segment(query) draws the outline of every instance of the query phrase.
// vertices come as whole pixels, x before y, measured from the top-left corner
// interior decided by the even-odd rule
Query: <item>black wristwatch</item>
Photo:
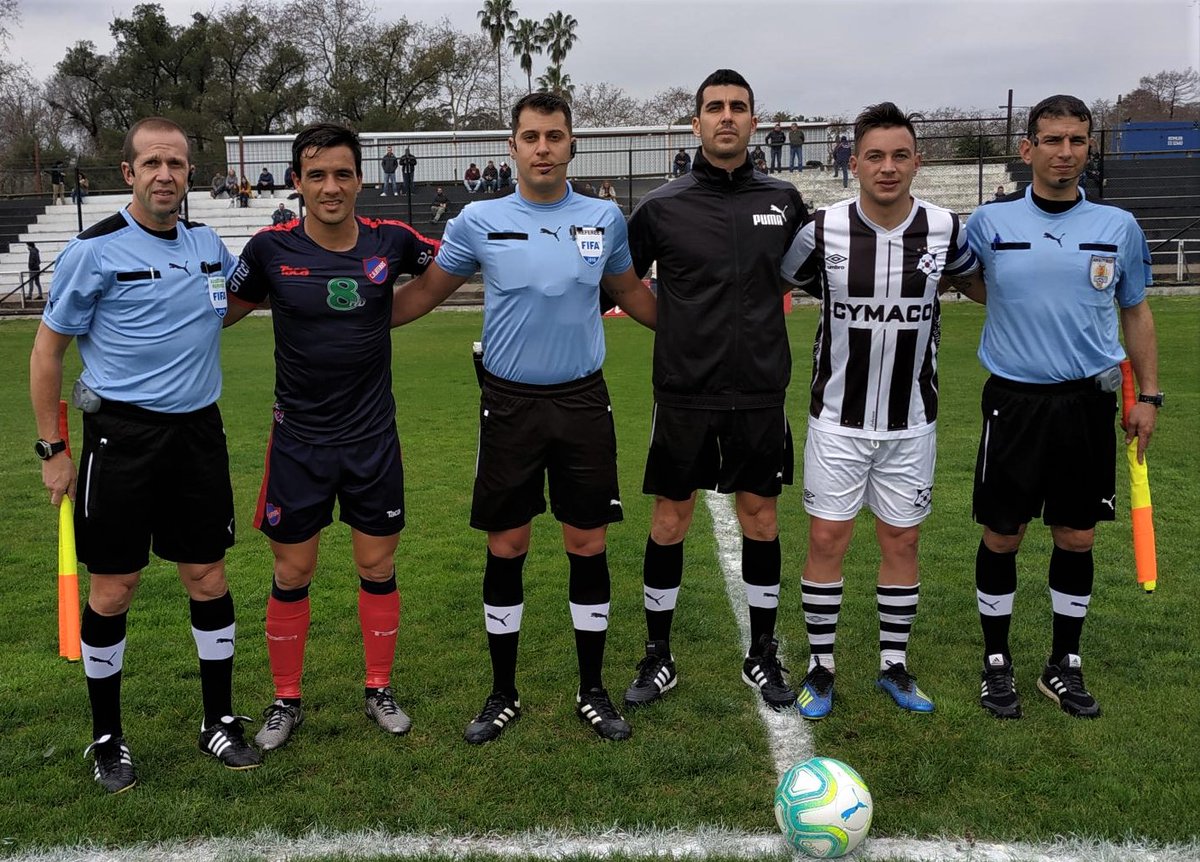
[[[1164,403],[1164,393],[1159,392],[1155,394],[1142,393],[1138,395],[1138,402],[1151,404],[1157,408],[1162,408]]]
[[[57,454],[66,450],[67,446],[66,442],[62,440],[51,442],[39,438],[34,445],[34,451],[41,460],[45,461],[49,460]]]

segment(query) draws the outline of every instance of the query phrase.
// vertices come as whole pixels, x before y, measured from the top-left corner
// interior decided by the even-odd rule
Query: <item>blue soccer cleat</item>
[[[806,675],[802,681],[795,703],[795,708],[803,718],[810,720],[819,720],[829,715],[833,704],[833,692],[834,674],[818,662]]]
[[[907,670],[903,663],[891,663],[887,669],[880,672],[876,687],[889,694],[900,708],[913,712],[928,713],[934,710],[933,702],[916,684],[916,679]]]

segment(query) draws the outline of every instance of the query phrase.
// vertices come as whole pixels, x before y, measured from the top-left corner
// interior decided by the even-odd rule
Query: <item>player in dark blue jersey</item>
[[[404,323],[430,311],[480,268],[485,281],[484,364],[480,443],[470,523],[489,535],[483,584],[484,618],[493,670],[492,693],[466,731],[466,740],[477,745],[496,739],[521,712],[514,676],[523,603],[522,568],[529,545],[532,518],[545,510],[545,473],[549,473],[551,508],[561,525],[570,568],[569,595],[580,675],[576,712],[602,739],[628,739],[631,730],[604,690],[601,674],[609,611],[610,583],[605,544],[606,526],[622,518],[616,471],[616,445],[607,391],[600,371],[605,347],[598,305],[600,285],[632,316],[649,327],[655,323],[655,298],[634,274],[622,214],[611,202],[579,196],[566,182],[566,168],[574,153],[569,104],[556,96],[539,92],[519,100],[513,110],[513,136],[508,143],[521,180],[514,195],[470,204],[450,223],[436,261],[425,274],[398,291],[393,322]]]
[[[404,520],[403,474],[391,384],[390,326],[394,284],[401,273],[420,274],[435,256],[438,245],[399,221],[365,219],[355,215],[355,203],[362,186],[361,149],[356,133],[342,126],[318,124],[301,131],[293,143],[293,170],[308,212],[303,220],[263,229],[248,242],[228,287],[232,301],[225,324],[235,322],[269,297],[275,337],[276,384],[273,425],[254,525],[268,536],[275,559],[273,585],[267,608],[266,633],[276,695],[256,740],[265,751],[282,746],[303,720],[300,685],[310,613],[308,591],[317,563],[320,532],[331,522],[335,497],[340,505],[340,519],[351,527],[354,560],[360,577],[359,610],[366,660],[365,711],[386,733],[406,734],[412,723],[396,702],[390,686],[400,611],[393,559]]]

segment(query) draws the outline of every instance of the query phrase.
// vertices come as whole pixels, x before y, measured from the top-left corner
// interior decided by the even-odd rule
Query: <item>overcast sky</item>
[[[946,107],[997,109],[1013,88],[1015,105],[1027,106],[1052,93],[1068,92],[1090,102],[1133,90],[1141,76],[1167,69],[1200,68],[1200,0],[790,0],[725,0],[565,0],[561,2],[514,1],[521,16],[540,19],[559,8],[577,18],[579,40],[563,65],[574,83],[607,81],[642,99],[669,86],[695,87],[713,68],[728,67],[740,71],[752,84],[760,108],[812,115],[854,115],[863,105],[889,99],[910,110]],[[20,0],[22,22],[11,30],[10,57],[27,63],[37,78],[46,79],[71,44],[89,38],[105,53],[114,45],[107,26],[115,16],[128,16],[136,3],[131,0]],[[379,18],[435,21],[446,16],[459,31],[478,32],[480,0],[427,2],[376,1]],[[159,0],[172,24],[187,24],[191,13],[228,5],[207,0]],[[508,71],[515,81],[524,77],[514,61]],[[535,56],[535,76],[547,61]]]

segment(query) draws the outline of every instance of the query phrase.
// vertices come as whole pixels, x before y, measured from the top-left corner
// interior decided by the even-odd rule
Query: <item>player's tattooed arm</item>
[[[623,272],[615,275],[607,274],[601,279],[602,288],[630,317],[650,329],[654,329],[656,325],[657,301],[655,296],[638,276],[632,266]]]
[[[403,284],[398,284],[394,289],[394,293],[391,326],[399,326],[410,322],[429,312],[452,294],[466,281],[467,277],[454,275],[444,271],[434,260],[421,275]]]
[[[951,276],[943,275],[939,285],[939,293],[944,293],[952,288],[970,299],[981,304],[986,304],[986,289],[981,268],[965,276]]]

